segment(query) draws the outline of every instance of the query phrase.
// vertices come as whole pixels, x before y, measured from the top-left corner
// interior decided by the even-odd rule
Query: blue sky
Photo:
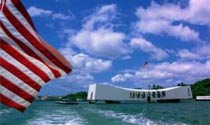
[[[133,88],[146,88],[150,85],[155,84],[161,85],[165,87],[174,86],[181,82],[191,84],[198,80],[205,78],[210,77],[210,15],[209,0],[184,0],[142,1],[137,0],[127,1],[105,0],[96,1],[98,0],[81,1],[75,0],[23,0],[23,3],[31,16],[40,35],[50,44],[57,49],[70,61],[73,66],[73,72],[65,77],[51,81],[43,87],[39,94],[42,95],[64,95],[70,93],[88,89],[88,85],[93,83],[119,86]],[[143,68],[142,66],[147,60],[148,66]]]

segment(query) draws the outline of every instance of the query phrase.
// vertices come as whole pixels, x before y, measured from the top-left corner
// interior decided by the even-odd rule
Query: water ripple
[[[7,114],[11,113],[12,111],[12,109],[1,109],[0,111],[0,115]]]
[[[111,110],[107,110],[95,109],[94,113],[95,112],[96,112],[110,118],[119,119],[124,122],[131,124],[140,125],[187,125],[183,123],[166,123],[162,121],[157,121],[149,119],[145,117],[144,117],[142,113],[138,114],[129,114],[117,112],[115,112]]]
[[[66,111],[62,110],[57,110],[55,111],[50,113],[48,112],[39,111],[35,116],[33,119],[28,120],[27,125],[82,125],[87,124],[87,121],[85,119],[78,115],[78,113],[71,110]]]

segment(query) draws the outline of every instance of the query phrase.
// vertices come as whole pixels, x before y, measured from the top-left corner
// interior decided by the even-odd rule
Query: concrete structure
[[[210,101],[210,95],[206,96],[196,96],[196,101]]]
[[[137,89],[121,88],[123,87],[112,86],[97,84],[93,84],[89,86],[87,101],[88,99],[90,102],[103,101],[108,102],[106,103],[113,102],[111,103],[118,102],[137,102],[141,101],[156,102],[178,102],[182,99],[192,99],[192,94],[190,86],[178,86],[169,88],[153,90]]]

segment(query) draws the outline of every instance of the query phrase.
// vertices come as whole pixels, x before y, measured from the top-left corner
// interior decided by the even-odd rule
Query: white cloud
[[[159,60],[160,60],[168,56],[168,54],[166,52],[159,48],[155,47],[152,43],[148,41],[143,38],[133,38],[132,40],[131,38],[130,45],[132,48],[140,49],[145,52],[151,53],[152,57],[153,58]]]
[[[88,55],[82,53],[78,53],[74,52],[70,47],[68,48],[64,48],[60,49],[60,52],[69,60],[72,65],[74,70],[76,71],[74,72],[78,72],[93,73],[98,73],[109,70],[112,66],[112,61],[108,60],[104,60],[97,58],[91,57]]]
[[[71,64],[73,67],[73,72],[69,75],[67,75],[61,78],[61,84],[59,88],[61,88],[66,91],[78,91],[85,90],[87,89],[89,85],[93,83],[95,78],[93,74],[100,73],[108,70],[111,69],[112,65],[112,61],[108,60],[104,60],[99,58],[90,57],[89,55],[83,53],[79,53],[74,50],[73,50],[71,46],[67,46],[63,48],[60,48],[59,50],[66,58]],[[71,88],[70,90],[68,89]]]
[[[113,83],[124,82],[132,79],[135,77],[131,74],[129,73],[126,73],[122,74],[118,74],[111,78],[111,82]]]
[[[67,41],[65,40],[72,36],[75,35],[76,31],[77,30],[71,29],[63,28],[60,30],[56,31],[56,33],[57,33],[59,38],[62,38],[60,39]],[[67,46],[70,44],[65,45]]]
[[[210,11],[209,4],[210,6],[210,1],[206,0],[189,0],[189,6],[182,8],[178,5],[173,4],[169,4],[167,3],[163,5],[159,5],[153,2],[152,2],[150,7],[146,9],[140,8],[139,7],[136,14],[146,19],[163,19],[169,21],[183,21],[181,20],[195,24],[202,25],[210,25]]]
[[[105,5],[100,8],[96,9],[96,11],[92,14],[88,16],[84,19],[84,23],[82,28],[80,31],[70,38],[70,43],[82,50],[92,55],[113,58],[118,57],[122,55],[126,55],[129,51],[127,46],[123,41],[125,40],[126,36],[125,34],[121,32],[117,32],[114,30],[112,22],[117,12],[116,9],[116,5],[112,4],[110,5]]]
[[[68,15],[65,15],[61,13],[56,13],[50,10],[40,8],[34,7],[36,6],[32,6],[30,7],[29,7],[27,11],[29,12],[30,16],[35,17],[36,16],[40,16],[45,17],[43,16],[48,16],[52,17],[52,19],[68,20],[69,20],[73,18],[73,14],[69,11]]]
[[[128,60],[132,58],[132,57],[128,55],[123,57],[122,56],[122,60]]]
[[[161,34],[166,34],[170,36],[178,38],[184,41],[199,41],[199,33],[192,29],[191,29],[187,26],[183,26],[183,24],[174,25],[170,22],[165,20],[159,19],[154,19],[150,20],[143,20],[139,21],[136,25],[139,31],[143,33]]]
[[[146,77],[150,79],[157,79],[174,78],[181,78],[186,80],[190,80],[195,78],[206,77],[210,76],[210,61],[206,61],[206,63],[194,62],[179,62],[167,63],[169,62],[162,63],[155,65],[151,66],[150,69],[146,70],[144,70],[136,72],[136,75],[140,78],[145,78],[143,74],[147,74],[147,76]]]
[[[205,44],[198,46],[195,50],[196,55],[197,54],[201,57],[205,59],[210,59],[210,43],[206,44]]]
[[[206,43],[199,45],[193,49],[189,51],[190,50],[184,49],[182,49],[178,51],[176,55],[182,59],[183,60],[195,60],[197,59],[202,60],[206,60],[210,59],[210,45],[209,43]]]
[[[73,56],[71,59],[72,64],[76,69],[83,70],[90,73],[93,72],[91,73],[98,72],[102,72],[108,70],[112,67],[112,62],[110,61],[105,61],[101,59],[97,59],[81,53],[78,54]]]
[[[78,53],[74,51],[71,46],[67,46],[63,48],[60,48],[59,50],[66,58],[67,59],[70,61],[71,61],[71,59],[73,56],[77,54]]]
[[[93,83],[94,81],[94,75],[92,74],[100,73],[108,70],[111,69],[112,65],[112,61],[108,60],[105,60],[97,58],[91,57],[88,55],[82,53],[78,53],[75,51],[69,46],[68,47],[62,48],[59,49],[59,50],[66,58],[71,64],[73,67],[73,72],[69,75],[65,76],[61,78],[61,87],[64,87],[61,89],[69,88],[73,89],[71,91],[77,90],[78,91],[83,90],[88,88],[89,84]],[[70,91],[69,89],[68,91]]]
[[[188,17],[189,18],[185,19],[194,24],[206,25],[210,26],[210,9],[209,4],[210,6],[210,1],[208,0],[190,0],[189,5],[189,12]]]
[[[197,54],[191,52],[186,49],[183,49],[179,51],[177,55],[179,57],[182,59],[200,59],[201,57]]]
[[[176,62],[170,63],[166,62],[155,65],[151,65],[148,69],[136,71],[135,75],[138,80],[144,80],[148,79],[154,82],[154,81],[158,82],[160,80],[174,79],[179,80],[185,82],[189,82],[191,83],[199,79],[205,78],[210,76],[210,61],[206,61],[205,63],[195,62],[190,62],[187,61],[183,62]]]
[[[54,13],[52,16],[53,19],[57,19],[66,20],[72,19],[73,18],[72,14],[71,16],[62,14],[63,13]]]
[[[139,19],[139,20],[136,24],[135,29],[136,27],[138,32],[146,33],[159,34],[166,34],[170,36],[178,38],[184,41],[200,41],[199,34],[199,33],[192,29],[188,26],[187,25],[183,25],[182,21],[198,25],[209,25],[210,27],[210,10],[208,6],[210,2],[205,0],[198,1],[194,0],[190,0],[189,6],[185,8],[181,8],[180,6],[172,4],[169,4],[159,5],[153,2],[152,1],[151,6],[146,9],[139,7],[136,12],[136,14]],[[180,23],[176,24],[173,23],[176,21],[181,21]]]
[[[140,69],[135,71],[136,72],[128,73],[118,74],[111,78],[111,81],[114,82],[123,82],[130,81],[143,86],[150,84],[159,84],[164,86],[167,85],[176,85],[178,81],[181,82],[188,83],[192,83],[200,79],[207,78],[210,76],[210,60],[205,61],[207,62],[202,63],[194,61],[194,62],[190,61],[178,62],[171,62],[173,63],[165,62],[157,64],[149,64],[147,68]],[[129,74],[127,79],[126,74]]]
[[[73,44],[80,48],[80,49],[84,50],[89,53],[93,55],[108,57],[117,57],[121,55],[126,55],[124,54],[128,53],[128,50],[123,42],[124,38],[125,40],[125,36],[124,34],[119,32],[115,32],[110,29],[100,29],[92,31],[87,30],[83,30],[78,33],[74,36],[72,37],[71,41],[73,41]]]
[[[51,10],[47,10],[35,7],[36,6],[31,6],[31,8],[30,6],[28,10],[27,10],[31,17],[32,16],[48,16],[52,14],[53,12]]]
[[[73,67],[73,72],[69,77],[63,78],[72,83],[76,83],[75,86],[86,87],[95,80],[93,74],[100,73],[111,69],[112,65],[112,61],[99,58],[99,56],[106,57],[117,57],[128,53],[126,46],[123,42],[125,38],[125,34],[121,32],[116,32],[112,26],[112,20],[116,12],[116,5],[106,5],[97,9],[96,12],[85,18],[81,30],[77,32],[74,30],[69,30],[67,29],[63,30],[61,37],[67,36],[69,38],[69,42],[62,48],[60,48],[60,52],[69,60]]]
[[[75,73],[77,74],[72,74],[67,76],[66,78],[65,76],[65,81],[67,81],[71,83],[84,84],[84,85],[90,83],[94,80],[94,77],[92,75],[85,73]]]
[[[86,17],[85,16],[83,27],[85,29],[91,30],[96,29],[96,28],[101,26],[103,27],[110,26],[113,19],[115,19],[117,14],[117,6],[115,4],[111,4],[109,5],[105,5],[100,8],[97,8],[95,12],[90,15]]]

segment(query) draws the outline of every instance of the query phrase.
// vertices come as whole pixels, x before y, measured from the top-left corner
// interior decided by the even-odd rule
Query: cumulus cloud
[[[132,58],[132,57],[128,55],[123,57],[122,56],[122,60],[128,60]]]
[[[87,73],[82,73],[75,72],[71,73],[71,75],[68,75],[58,81],[60,83],[58,84],[56,83],[57,88],[58,88],[64,91],[69,92],[67,94],[70,92],[74,92],[75,90],[75,92],[83,90],[87,90],[88,86],[92,83],[93,83],[94,79],[94,75],[93,77],[92,75]]]
[[[127,54],[129,51],[127,45],[122,41],[124,41],[126,37],[124,33],[122,32],[118,32],[114,30],[114,27],[112,27],[112,22],[115,17],[116,19],[116,12],[117,14],[116,5],[112,4],[110,5],[105,5],[100,8],[97,8],[95,12],[84,19],[84,23],[81,30],[74,35],[70,38],[71,44],[72,44],[82,50],[92,55],[94,55],[104,57],[108,57],[112,58]]]
[[[32,6],[28,8],[30,9],[26,10],[29,12],[30,16],[48,16],[52,14],[53,12],[51,10],[47,10],[35,7],[36,6]]]
[[[189,9],[188,15],[186,20],[194,24],[206,25],[210,26],[210,9],[209,4],[210,6],[210,1],[208,0],[190,0],[189,4],[189,8],[186,9]]]
[[[64,48],[60,49],[61,53],[70,61],[72,65],[74,70],[79,72],[92,73],[98,73],[109,70],[112,66],[112,61],[108,60],[103,60],[98,58],[90,57],[90,56],[83,53],[77,53],[70,48]]]
[[[147,78],[150,79],[157,79],[155,80],[162,79],[167,79],[171,78],[178,79],[182,79],[185,81],[189,81],[205,77],[209,77],[210,75],[210,61],[206,61],[205,63],[195,62],[189,62],[185,61],[187,62],[176,62],[170,63],[166,62],[155,65],[153,65],[147,70],[140,70],[136,72],[136,76],[138,76],[138,78],[143,79]]]
[[[137,84],[141,84],[143,85],[148,83],[151,84],[160,84],[164,86],[167,84],[170,85],[176,85],[178,81],[179,82],[192,83],[198,80],[199,79],[208,78],[210,75],[210,60],[205,61],[207,62],[202,63],[194,61],[194,62],[185,61],[183,62],[171,62],[173,63],[165,62],[157,64],[149,64],[149,66],[147,68],[141,69],[138,70],[133,73],[129,73],[119,74],[115,75],[111,80],[114,82],[122,82],[129,81],[129,80],[136,83]],[[126,79],[125,74],[129,74],[129,75],[131,79]]]
[[[135,77],[131,74],[129,73],[125,73],[123,74],[118,74],[112,77],[111,80],[112,83],[124,82],[130,80],[134,78]]]
[[[206,25],[210,26],[210,10],[208,6],[210,2],[205,0],[198,1],[194,0],[190,0],[189,5],[189,6],[185,8],[181,8],[180,6],[172,4],[168,4],[160,5],[153,2],[152,1],[151,6],[145,9],[141,7],[137,8],[136,15],[139,19],[135,26],[136,27],[138,32],[146,33],[159,34],[166,34],[170,36],[178,38],[184,41],[200,41],[199,34],[199,33],[188,26],[183,24],[183,20],[185,22],[194,24],[199,25]],[[179,24],[178,21],[182,21]]]
[[[163,50],[154,46],[152,43],[143,38],[133,38],[132,40],[131,38],[130,45],[131,47],[137,49],[139,49],[145,52],[151,53],[152,57],[153,58],[159,60],[160,60],[168,56],[168,54]]]
[[[179,51],[177,55],[179,57],[182,59],[200,59],[201,57],[199,55],[189,51],[187,49],[183,49]]]
[[[54,13],[52,16],[53,19],[59,19],[64,20],[68,20],[74,18],[71,16],[65,15],[61,13]]]
[[[60,78],[60,85],[58,88],[63,90],[64,91],[68,92],[85,90],[88,88],[89,84],[93,83],[95,79],[94,76],[94,74],[104,72],[112,68],[112,61],[108,60],[104,60],[99,58],[95,58],[83,53],[79,53],[74,50],[69,46],[68,47],[62,48],[59,49],[59,50],[66,58],[71,64],[73,67],[73,72],[69,75]],[[71,88],[71,90],[68,89]]]
[[[65,80],[72,83],[83,84],[91,83],[94,79],[95,78],[91,75],[87,73],[78,73],[80,74],[77,73],[75,74],[70,75],[66,77],[65,76]]]
[[[29,12],[30,16],[34,17],[37,16],[43,16],[41,17],[48,16],[53,18],[51,19],[69,20],[73,18],[73,14],[69,11],[68,15],[65,15],[61,13],[56,13],[50,10],[40,8],[34,7],[36,6],[32,6],[30,7],[29,7],[27,11]]]
[[[99,27],[110,27],[112,24],[112,20],[116,18],[117,12],[117,6],[115,4],[111,4],[109,5],[105,5],[99,8],[97,8],[95,12],[88,16],[84,18],[84,22],[83,27],[85,29],[91,30],[89,29],[97,29]]]
[[[73,44],[80,48],[80,49],[84,50],[89,53],[93,55],[108,57],[117,57],[124,54],[128,53],[128,51],[125,44],[122,42],[125,38],[125,36],[124,34],[119,32],[115,32],[110,29],[96,29],[98,30],[91,31],[87,30],[83,30],[78,33],[74,36],[72,37],[71,41],[73,41]]]
[[[209,43],[205,43],[205,44],[198,45],[198,46],[191,50],[190,51],[186,49],[182,49],[178,51],[176,55],[181,59],[184,60],[199,60],[197,59],[202,60],[206,60],[210,59],[210,45]]]
[[[201,57],[205,59],[210,59],[210,43],[206,44],[205,44],[198,46],[195,50],[196,55],[197,54]]]
[[[146,19],[162,19],[170,21],[183,21],[181,20],[195,24],[202,25],[210,25],[210,9],[209,7],[210,1],[204,0],[198,0],[200,1],[194,0],[189,0],[189,6],[185,7],[187,8],[182,8],[178,5],[172,4],[167,3],[163,5],[159,5],[153,2],[152,2],[150,7],[146,9],[144,9],[141,7],[138,8],[136,14]]]
[[[105,61],[101,59],[97,59],[89,56],[85,54],[80,53],[76,55],[74,55],[71,59],[72,65],[76,68],[81,70],[85,70],[87,72],[91,73],[91,72],[95,73],[105,71],[111,68],[112,66],[112,61]]]

